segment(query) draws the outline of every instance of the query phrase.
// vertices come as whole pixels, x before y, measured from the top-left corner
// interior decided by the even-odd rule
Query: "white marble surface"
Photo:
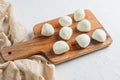
[[[107,48],[100,51],[95,52],[90,54],[67,62],[56,66],[56,80],[120,80],[120,1],[118,0],[75,0],[6,0],[12,3],[15,8],[18,20],[24,25],[25,25],[28,31],[31,32],[32,32],[33,26],[37,23],[52,19],[60,16],[68,14],[73,12],[77,9],[79,8],[82,9],[90,9],[95,14],[98,19],[103,25],[108,32],[109,32],[113,39],[113,42],[111,46]]]

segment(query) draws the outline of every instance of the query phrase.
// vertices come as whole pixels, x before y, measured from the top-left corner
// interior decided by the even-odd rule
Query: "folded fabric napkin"
[[[47,61],[45,58],[39,55],[35,55],[26,59],[21,59],[12,61],[4,62],[4,61],[1,57],[0,55],[0,80],[55,80],[55,66]],[[17,43],[23,42],[30,39],[26,30],[25,31],[25,27],[18,22],[15,17],[14,14],[12,5],[10,3],[3,1],[5,0],[0,0],[0,50],[7,46],[9,46],[13,45]]]

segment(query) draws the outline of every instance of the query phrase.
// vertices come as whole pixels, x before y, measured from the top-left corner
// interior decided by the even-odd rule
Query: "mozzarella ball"
[[[42,27],[41,31],[41,35],[45,36],[49,36],[53,35],[55,31],[52,25],[47,23],[45,23]]]
[[[71,38],[73,31],[70,27],[62,27],[59,32],[59,36],[63,39],[65,40],[69,40]]]
[[[79,21],[85,18],[85,14],[84,10],[77,9],[74,13],[74,19],[75,21]]]
[[[55,54],[61,54],[70,50],[70,48],[68,44],[64,41],[58,41],[54,43],[53,46],[53,50]]]
[[[90,37],[86,34],[80,34],[82,35],[78,35],[76,38],[76,40],[80,47],[85,48],[90,44]]]
[[[60,25],[64,27],[65,26],[70,26],[72,24],[72,20],[71,17],[67,16],[62,16],[64,17],[60,17],[59,22]]]
[[[106,33],[101,29],[97,29],[93,32],[92,37],[93,39],[99,42],[104,42],[106,39]]]
[[[91,30],[91,23],[87,20],[85,19],[81,21],[77,24],[77,30],[78,30],[82,32],[87,32]]]

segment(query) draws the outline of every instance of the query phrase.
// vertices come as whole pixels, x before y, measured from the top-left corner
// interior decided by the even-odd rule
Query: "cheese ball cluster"
[[[69,16],[63,16],[59,18],[59,21],[58,21],[61,26],[61,28],[59,32],[59,37],[64,40],[56,41],[53,45],[53,50],[55,54],[62,54],[70,50],[70,48],[66,41],[67,39],[68,41],[71,37],[73,33],[73,31],[71,27],[70,26],[72,25],[72,21],[73,22],[71,17]],[[78,44],[81,48],[85,48],[90,45],[91,40],[90,36],[86,34],[87,32],[91,31],[91,26],[92,28],[91,22],[89,20],[85,19],[86,15],[85,17],[85,11],[83,10],[77,9],[74,13],[74,21],[76,21],[77,22],[76,29],[84,34],[79,34],[75,39]],[[101,29],[96,29],[92,34],[92,39],[93,39],[99,42],[104,42],[106,39],[106,33]],[[47,23],[45,23],[42,28],[41,35],[46,36],[51,36],[53,35],[55,31],[52,25]]]

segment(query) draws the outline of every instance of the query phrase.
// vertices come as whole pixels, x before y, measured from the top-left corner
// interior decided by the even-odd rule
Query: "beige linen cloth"
[[[26,59],[22,59],[13,61],[4,62],[0,56],[0,80],[55,80],[55,74],[54,76],[55,72],[55,67],[54,65],[49,63],[46,59],[39,55],[35,55]],[[13,9],[11,4],[7,2],[3,1],[5,0],[0,0],[0,50],[5,47],[8,46],[14,45],[14,44],[25,41],[29,39],[28,35],[24,27],[17,21],[13,15],[14,15],[13,13]]]

